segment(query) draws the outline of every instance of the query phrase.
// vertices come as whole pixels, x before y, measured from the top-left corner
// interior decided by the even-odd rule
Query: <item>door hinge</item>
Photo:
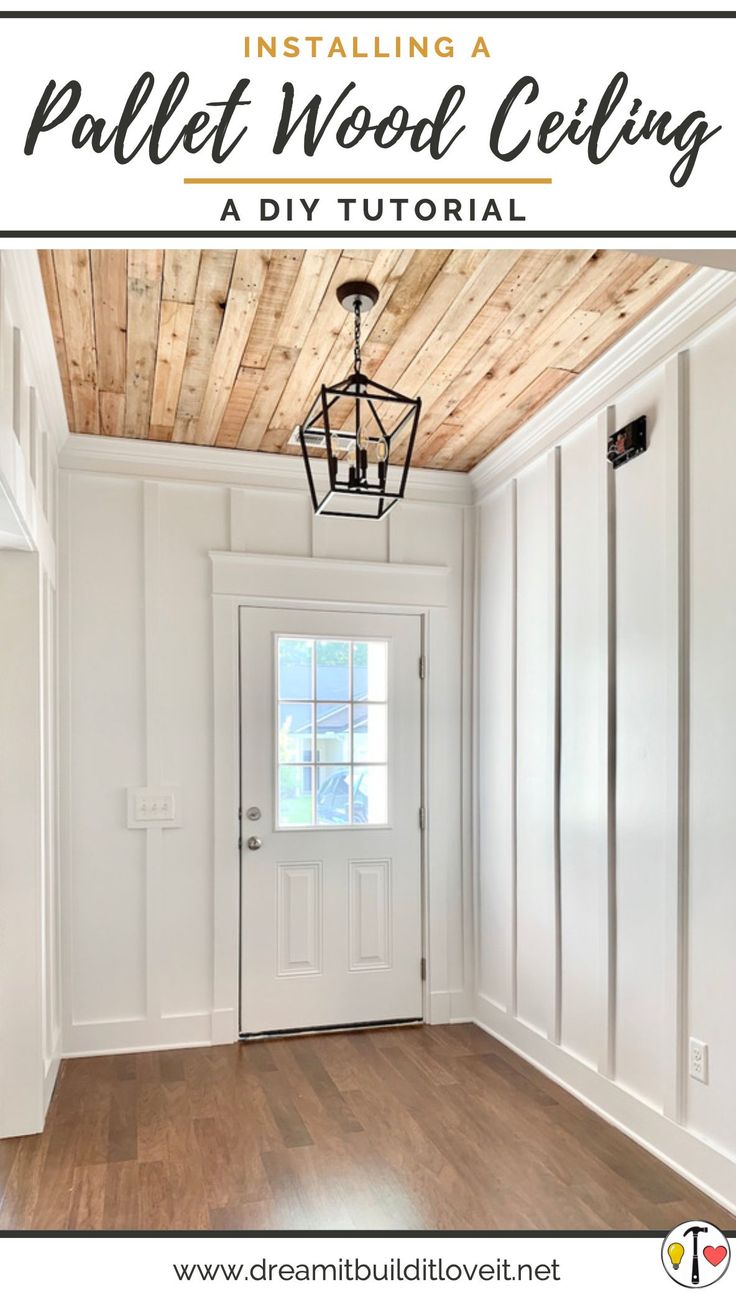
[[[420,830],[424,830],[426,827],[426,808],[422,805],[419,809],[419,824]]]
[[[425,655],[421,655],[419,658],[419,676],[420,680],[424,680],[426,677],[427,664],[427,660]]]
[[[426,958],[422,957],[420,961],[420,977],[422,981],[425,981],[427,976],[427,967]]]

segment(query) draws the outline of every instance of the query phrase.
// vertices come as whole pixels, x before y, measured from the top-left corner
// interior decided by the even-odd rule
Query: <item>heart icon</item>
[[[715,1247],[710,1245],[703,1248],[703,1257],[714,1267],[718,1266],[727,1255],[727,1248],[724,1246]]]

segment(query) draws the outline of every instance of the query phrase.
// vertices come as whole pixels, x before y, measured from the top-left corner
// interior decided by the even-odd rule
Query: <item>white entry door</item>
[[[421,752],[420,617],[256,608],[241,608],[242,813],[241,896],[241,1031],[246,1034],[421,1018]]]

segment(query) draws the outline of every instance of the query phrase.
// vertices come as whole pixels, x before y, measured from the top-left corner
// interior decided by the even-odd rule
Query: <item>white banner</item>
[[[146,237],[304,240],[468,238],[656,239],[731,239],[736,232],[731,164],[736,136],[736,99],[732,66],[736,18],[725,13],[596,11],[499,14],[424,6],[425,12],[362,13],[350,8],[294,17],[271,12],[68,11],[64,17],[0,14],[0,145],[3,182],[0,238]]]
[[[0,1241],[4,1294],[9,1299],[73,1298],[83,1301],[102,1299],[109,1305],[128,1305],[131,1299],[154,1300],[161,1305],[229,1299],[293,1300],[305,1305],[326,1301],[383,1299],[434,1302],[483,1302],[500,1296],[519,1304],[535,1299],[586,1303],[631,1298],[652,1305],[672,1301],[673,1283],[662,1263],[662,1242],[660,1236],[585,1236],[411,1237],[401,1237],[248,1237],[58,1238],[41,1247],[32,1238]],[[681,1265],[683,1285],[688,1286],[689,1262]]]

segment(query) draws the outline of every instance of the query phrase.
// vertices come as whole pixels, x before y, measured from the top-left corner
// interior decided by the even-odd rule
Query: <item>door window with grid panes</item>
[[[321,639],[278,636],[277,641],[277,824],[280,829],[359,825],[383,825],[387,824],[388,762],[388,641],[382,640]]]

